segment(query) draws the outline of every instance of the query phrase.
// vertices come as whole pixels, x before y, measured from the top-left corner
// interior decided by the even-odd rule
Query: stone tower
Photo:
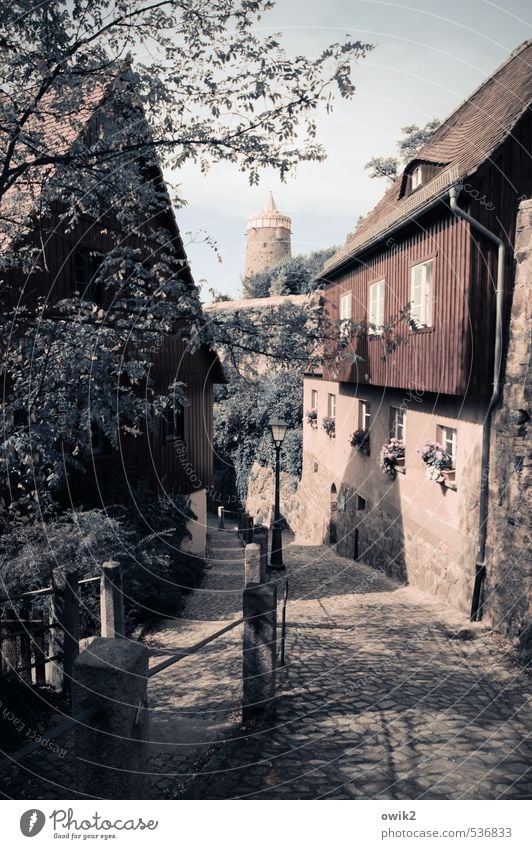
[[[286,258],[291,257],[291,219],[277,210],[273,197],[270,191],[265,210],[251,215],[247,223],[247,242],[245,272],[245,276],[248,277],[266,270]]]

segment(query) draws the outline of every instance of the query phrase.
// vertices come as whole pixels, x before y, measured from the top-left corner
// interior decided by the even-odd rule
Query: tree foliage
[[[324,264],[338,249],[334,247],[316,251],[306,255],[301,254],[286,259],[276,264],[267,270],[256,274],[243,280],[242,287],[244,297],[249,298],[267,297],[276,295],[297,294],[306,294],[315,290],[317,286],[313,279],[322,269]]]
[[[365,167],[369,172],[370,178],[386,178],[393,182],[399,174],[401,166],[406,164],[416,157],[419,152],[440,124],[439,119],[432,119],[423,128],[416,125],[409,125],[402,128],[403,137],[398,142],[399,157],[374,157],[368,161]]]
[[[0,265],[2,292],[0,312],[3,370],[1,477],[7,482],[7,509],[49,516],[56,508],[55,492],[63,485],[68,468],[81,468],[91,453],[94,426],[101,429],[112,446],[119,447],[125,435],[145,433],[168,407],[187,403],[180,383],[162,389],[154,385],[151,374],[154,358],[166,338],[186,326],[192,348],[213,338],[203,319],[198,294],[187,273],[176,236],[172,208],[183,199],[162,181],[159,166],[174,170],[191,161],[204,171],[213,163],[227,161],[237,164],[255,184],[263,167],[273,167],[284,179],[299,161],[321,160],[326,154],[317,139],[315,116],[319,104],[330,110],[335,96],[352,97],[351,63],[363,57],[371,46],[348,40],[325,47],[316,58],[286,55],[280,36],[263,33],[256,24],[272,5],[268,0],[163,0],[46,0],[14,0],[0,10]],[[79,286],[59,299],[49,279],[49,292],[36,296],[36,282],[46,275],[52,241],[69,235],[74,242],[95,232],[106,237],[109,243],[94,280],[106,294],[101,301]]]
[[[231,465],[234,469],[238,496],[242,502],[246,499],[251,469],[254,462],[271,467],[274,459],[273,443],[268,423],[271,418],[277,416],[286,421],[290,428],[285,439],[281,456],[283,470],[297,476],[301,475],[302,441],[302,376],[294,368],[273,370],[251,381],[244,379],[238,372],[232,371],[229,385],[217,388],[214,437],[215,449],[219,462]]]

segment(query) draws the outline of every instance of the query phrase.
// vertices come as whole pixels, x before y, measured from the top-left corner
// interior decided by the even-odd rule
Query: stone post
[[[74,665],[72,701],[73,718],[77,721],[74,726],[74,753],[76,758],[78,787],[79,791],[103,799],[146,799],[146,785],[143,773],[146,769],[146,742],[148,737],[147,682],[149,652],[146,646],[122,639],[108,639],[97,637],[91,640]],[[98,712],[94,715],[85,716],[92,709]]]
[[[260,546],[254,543],[245,545],[245,585],[248,586],[252,584],[260,584],[261,582],[260,576],[261,556],[261,551]]]
[[[276,658],[276,613],[277,589],[275,585],[266,584],[247,587],[243,594],[243,610],[245,618],[243,640],[243,723],[253,722],[272,710],[275,698]]]
[[[100,625],[101,637],[108,638],[125,637],[125,625],[121,567],[117,561],[108,561],[102,564],[102,574],[100,582]]]
[[[218,510],[218,529],[223,530],[225,526],[224,523],[224,507],[219,505]]]
[[[268,572],[268,529],[261,525],[254,528],[254,543],[258,544],[260,548],[260,583],[266,583],[269,577]]]
[[[71,567],[59,566],[52,571],[52,585],[53,591],[50,618],[50,656],[57,656],[57,660],[47,663],[48,681],[49,685],[57,691],[69,694],[71,690],[71,684],[73,665],[79,653],[79,617],[78,570]]]

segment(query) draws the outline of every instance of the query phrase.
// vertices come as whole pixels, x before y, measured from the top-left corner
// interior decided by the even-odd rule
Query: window
[[[311,392],[311,409],[318,411],[318,391],[314,389]]]
[[[73,286],[74,290],[78,291],[82,300],[90,301],[99,304],[103,302],[103,285],[101,281],[96,281],[98,272],[103,260],[103,255],[95,251],[89,250],[85,248],[77,248],[73,254]]]
[[[456,465],[457,430],[446,426],[439,426],[438,431],[439,441],[444,447],[450,455],[452,459],[452,468],[455,469]]]
[[[345,294],[340,297],[340,318],[341,324],[340,328],[342,334],[347,334],[349,331],[349,326],[352,316],[352,296],[350,292]]]
[[[390,438],[396,438],[405,442],[406,430],[406,424],[405,419],[406,419],[404,407],[392,407],[390,409]]]
[[[111,447],[109,442],[104,433],[103,429],[95,422],[91,422],[91,452],[93,456],[101,456],[110,453]]]
[[[357,494],[355,500],[355,509],[358,510],[365,510],[366,506],[366,499],[362,496]]]
[[[369,333],[376,334],[382,333],[382,327],[384,320],[384,280],[380,280],[370,285],[369,290]]]
[[[358,428],[369,432],[370,428],[371,420],[371,414],[370,405],[367,401],[359,400],[359,417]]]
[[[417,327],[428,327],[432,326],[432,310],[433,294],[432,290],[433,270],[433,261],[431,260],[415,265],[411,269],[411,316]]]
[[[167,408],[163,421],[163,438],[166,443],[169,443],[184,439],[184,423],[183,408],[179,406]]]
[[[335,418],[336,414],[336,394],[328,394],[328,416],[331,418]]]
[[[411,176],[411,190],[413,191],[420,187],[422,183],[422,166],[418,164],[413,170]]]

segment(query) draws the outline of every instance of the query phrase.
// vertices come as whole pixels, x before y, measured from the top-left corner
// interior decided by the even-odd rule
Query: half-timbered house
[[[486,536],[489,507],[491,418],[500,396],[514,277],[514,234],[519,203],[532,194],[532,42],[526,42],[442,123],[320,274],[328,314],[338,322],[339,334],[349,334],[350,357],[339,363],[325,357],[322,372],[305,376],[305,410],[316,409],[318,418],[305,423],[303,474],[300,496],[302,528],[317,542],[330,541],[342,554],[365,561],[480,618],[485,600],[485,575],[490,552]],[[425,463],[427,442],[432,444],[436,466]]]

